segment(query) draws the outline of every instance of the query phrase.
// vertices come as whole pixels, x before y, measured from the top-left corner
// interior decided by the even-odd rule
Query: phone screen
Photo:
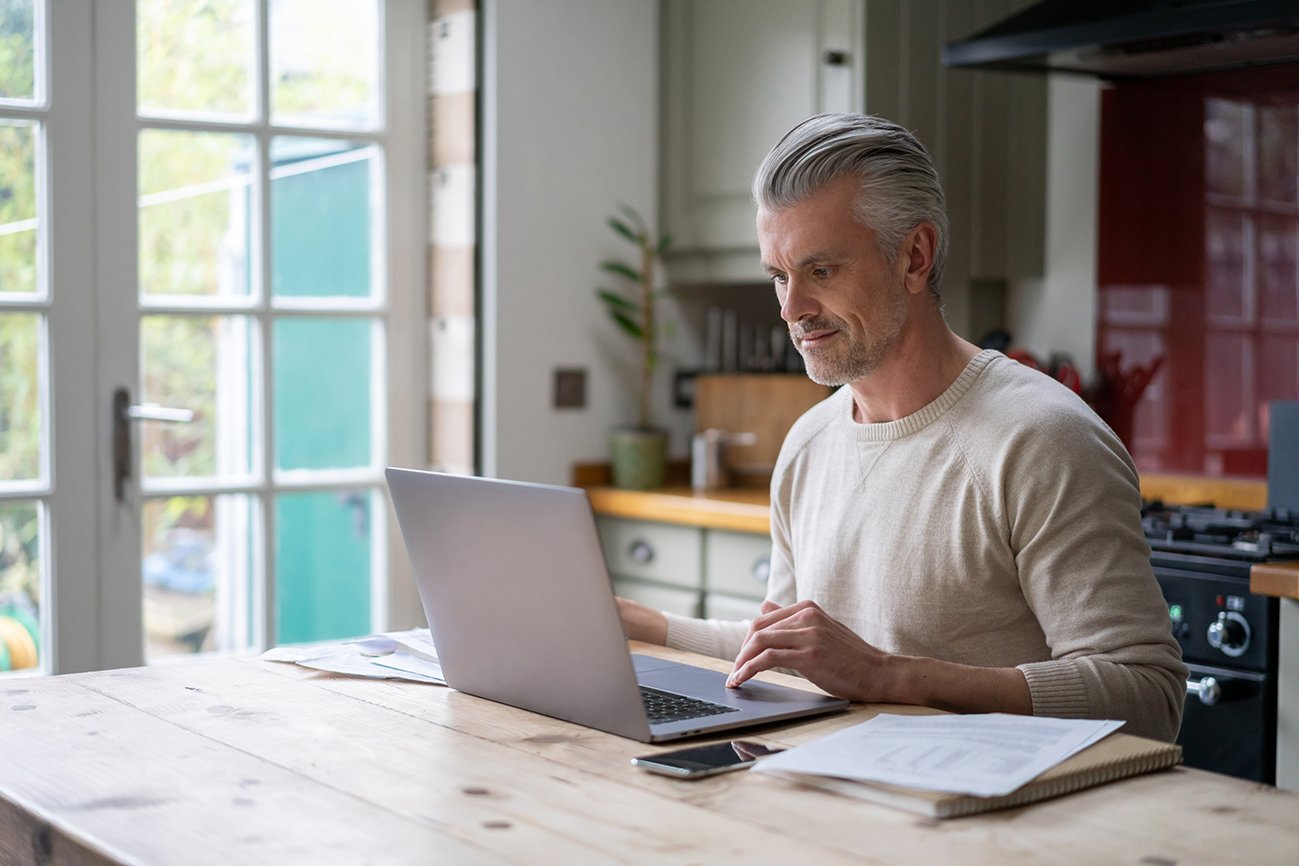
[[[748,741],[732,741],[637,757],[632,759],[633,764],[647,770],[680,777],[691,778],[719,773],[749,766],[759,758],[783,750]]]

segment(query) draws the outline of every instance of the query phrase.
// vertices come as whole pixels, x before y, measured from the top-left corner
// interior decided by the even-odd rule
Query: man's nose
[[[784,321],[791,324],[814,315],[816,311],[816,307],[814,299],[802,279],[791,277],[786,284],[781,306],[781,316]]]

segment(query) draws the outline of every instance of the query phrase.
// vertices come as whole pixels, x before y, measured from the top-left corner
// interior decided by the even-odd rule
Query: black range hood
[[[1299,62],[1299,0],[1042,0],[964,40],[946,43],[941,52],[944,66],[1053,72],[1060,71],[1092,75],[1114,80],[1151,78],[1288,62]]]

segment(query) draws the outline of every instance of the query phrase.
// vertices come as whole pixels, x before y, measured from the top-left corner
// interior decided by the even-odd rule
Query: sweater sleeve
[[[713,657],[732,660],[738,655],[752,620],[731,621],[714,619],[697,619],[665,612],[668,624],[667,645],[672,648],[695,652]],[[785,480],[786,474],[779,462],[771,487],[771,529],[773,542],[768,583],[767,597],[782,605],[791,604],[795,599],[795,595],[787,517],[789,504],[789,486]]]
[[[1018,441],[1001,482],[1008,524],[1022,591],[1042,628],[1052,659],[1019,665],[1028,682],[1036,715],[1122,719],[1129,733],[1172,741],[1180,724],[1187,672],[1168,624],[1167,610],[1149,562],[1149,550],[1140,528],[1140,497],[1135,469],[1121,443],[1099,420],[1070,414]]]
[[[749,627],[750,620],[733,621],[714,619],[698,619],[665,612],[668,624],[667,647],[689,651],[717,658],[732,660],[738,655]]]

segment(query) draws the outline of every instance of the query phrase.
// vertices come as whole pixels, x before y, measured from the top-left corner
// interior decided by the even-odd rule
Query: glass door
[[[22,31],[28,9],[33,84],[16,74],[0,97],[0,182],[19,191],[0,203],[0,240],[28,258],[1,249],[0,334],[0,412],[24,421],[0,431],[0,524],[21,555],[0,563],[0,598],[27,599],[13,621],[35,625],[33,643],[55,649],[36,668],[55,671],[129,665],[210,652],[247,652],[272,644],[358,635],[418,616],[405,574],[389,572],[396,535],[388,520],[381,473],[387,462],[418,464],[422,425],[420,342],[423,2],[405,0],[138,0],[134,5],[0,0],[0,32]],[[55,18],[48,29],[51,75],[80,76],[86,98],[81,161],[43,163],[41,143],[54,141],[51,105],[40,85],[44,15],[68,16],[78,9],[89,61],[60,64],[60,47],[77,29]],[[79,190],[87,217],[66,243],[82,250],[80,287],[66,289],[40,271],[57,239],[43,241],[41,185]],[[43,552],[80,533],[77,570]],[[51,419],[84,431],[81,444],[51,440]],[[80,504],[60,513],[56,495],[65,489]],[[84,302],[62,314],[60,291]]]

